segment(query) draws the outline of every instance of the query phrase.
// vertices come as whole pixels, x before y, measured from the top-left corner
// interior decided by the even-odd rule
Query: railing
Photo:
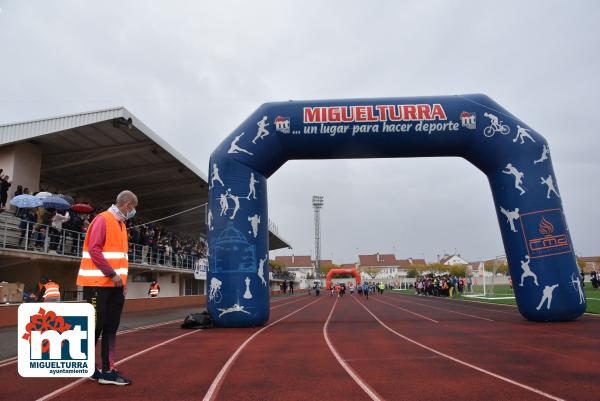
[[[63,229],[56,229],[51,226],[34,223],[14,217],[0,216],[0,249],[17,250],[36,253],[46,253],[50,255],[57,255],[75,258],[80,258],[86,233]],[[163,251],[147,246],[129,243],[129,253],[128,257],[130,262],[144,265],[161,266],[178,269],[193,270],[202,256],[183,253]]]

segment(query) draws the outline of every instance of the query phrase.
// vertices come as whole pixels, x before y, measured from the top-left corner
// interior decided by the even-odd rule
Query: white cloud
[[[596,18],[600,5],[595,2],[530,1],[480,2],[413,1],[409,2],[310,1],[220,2],[167,1],[144,4],[132,1],[47,3],[41,2],[6,2],[0,26],[0,46],[3,50],[0,87],[0,122],[8,122],[120,105],[124,105],[206,172],[210,152],[254,109],[266,101],[294,99],[431,95],[481,92],[486,93],[548,138],[576,251],[585,254],[599,254],[595,233],[600,221],[591,204],[600,197],[597,179],[599,168],[596,108],[600,99],[599,57],[600,39]],[[503,250],[486,178],[476,169],[459,159],[311,162],[291,162],[274,175],[269,185],[270,215],[278,222],[280,232],[297,247],[296,253],[306,253],[313,249],[311,195],[319,192],[326,197],[323,212],[323,255],[341,262],[354,260],[357,247],[363,253],[397,249],[398,256],[433,258],[435,254],[456,249],[469,259],[491,258]]]

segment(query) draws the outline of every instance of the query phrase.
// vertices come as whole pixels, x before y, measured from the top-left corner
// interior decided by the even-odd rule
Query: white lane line
[[[501,375],[492,372],[449,355],[423,344],[406,336],[401,334],[388,326],[382,321],[364,305],[357,301],[377,322],[389,331],[399,337],[411,343],[429,351],[467,367],[488,375],[514,385],[548,398],[559,401],[563,401],[565,400],[535,388],[516,381]]]
[[[154,328],[182,321],[181,319],[173,320],[154,324],[142,326],[130,329],[122,330],[117,332],[117,336],[134,332],[147,329]],[[17,357],[15,356],[4,361],[0,362],[0,368],[11,365],[17,363]],[[102,339],[100,335],[99,340]]]
[[[481,308],[477,307],[478,305],[495,306],[502,306],[500,307],[508,306],[516,308],[516,306],[512,305],[498,304],[489,302],[470,300],[471,301],[456,299],[443,299],[435,300],[438,298],[430,298],[426,297],[421,299],[430,301],[435,304],[446,304],[445,301],[452,302],[456,302],[457,304],[469,309],[473,309],[481,311],[504,314],[512,316],[520,316],[517,310],[515,308],[514,312],[509,312],[503,311],[490,307],[485,307]]]
[[[177,319],[169,321],[148,325],[142,326],[130,329],[122,330],[117,332],[117,336],[121,335],[135,332],[147,329],[154,328],[166,325],[175,323],[182,322],[182,319]],[[12,365],[17,363],[17,356],[0,361],[0,368]],[[275,306],[269,309],[273,310],[278,308],[289,304],[298,302],[304,298],[303,298],[289,302]],[[100,335],[99,340],[102,339]]]
[[[464,313],[460,312],[454,311],[450,309],[436,307],[429,305],[415,302],[405,301],[406,302],[414,305],[418,305],[429,308],[448,312],[456,314],[470,317],[478,319],[487,321],[494,322],[494,320],[474,315]],[[393,298],[385,296],[387,300],[388,299],[393,299]]]
[[[13,364],[17,363],[17,356],[9,358],[8,358],[0,362],[0,368],[4,367],[5,366],[9,366]]]
[[[174,337],[168,340],[162,342],[144,350],[120,360],[114,364],[116,366],[161,347],[177,340],[203,330],[199,329]],[[79,385],[80,384],[89,380],[88,378],[81,378],[54,391],[42,397],[37,399],[37,401],[43,401],[52,399],[61,394]]]
[[[302,298],[298,300],[293,300],[285,303],[279,304],[270,308],[272,310],[273,310],[286,305],[297,303],[305,299],[306,298]]]
[[[361,378],[345,361],[339,354],[335,348],[332,344],[329,338],[327,329],[335,308],[340,298],[337,298],[334,303],[323,327],[323,335],[331,353],[332,353],[338,362],[350,376],[361,388],[372,400],[377,401],[385,400]]]
[[[395,308],[417,316],[435,323],[439,323],[439,321],[433,319],[428,317],[409,310],[390,303],[376,299],[374,296],[370,298],[378,302],[391,306]]]
[[[202,401],[212,401],[217,395],[223,381],[228,372],[235,361],[244,348],[257,336],[264,331],[274,325],[297,313],[311,305],[319,301],[324,298],[320,297],[315,300],[271,323],[256,332],[243,342],[226,362],[221,369],[211,384]]]
[[[147,329],[154,328],[174,323],[182,321],[181,319],[176,319],[178,320],[173,320],[154,324],[142,326],[130,329],[122,330],[117,332],[117,336],[130,333],[139,331]],[[0,368],[12,365],[17,363],[17,357],[15,356],[4,361],[0,362]],[[99,341],[101,337],[100,335]]]

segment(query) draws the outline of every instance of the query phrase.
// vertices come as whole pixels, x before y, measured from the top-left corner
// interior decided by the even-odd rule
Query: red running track
[[[585,400],[599,399],[597,385],[600,379],[600,317],[585,316],[575,322],[541,324],[524,321],[515,308],[434,298],[395,295],[373,296],[368,301],[358,296],[339,298],[322,295],[318,297],[297,297],[273,304],[270,324],[260,328],[195,331],[182,330],[174,323],[120,335],[117,343],[121,358],[118,368],[135,382],[130,387],[102,386],[86,379],[78,382],[68,379],[24,379],[17,376],[16,365],[0,367],[0,382],[4,399],[126,400],[316,400],[521,400],[554,399]]]

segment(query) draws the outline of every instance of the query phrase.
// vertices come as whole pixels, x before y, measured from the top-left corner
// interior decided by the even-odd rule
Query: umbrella
[[[42,200],[44,208],[50,208],[60,210],[65,210],[70,208],[70,207],[69,203],[65,200],[61,198],[54,196],[50,196],[52,197],[47,197],[43,199]]]
[[[40,199],[45,199],[43,198],[51,197],[52,195],[51,193],[47,192],[39,192],[34,196]]]
[[[24,195],[19,195],[15,197],[10,200],[10,204],[16,207],[21,208],[34,208],[42,206],[42,200],[36,197],[31,195],[23,194]]]
[[[74,203],[74,199],[70,196],[62,194],[58,194],[54,196],[61,198],[65,200],[71,205]]]
[[[90,213],[94,210],[92,206],[88,204],[76,204],[71,206],[71,210],[72,210],[79,213]]]

